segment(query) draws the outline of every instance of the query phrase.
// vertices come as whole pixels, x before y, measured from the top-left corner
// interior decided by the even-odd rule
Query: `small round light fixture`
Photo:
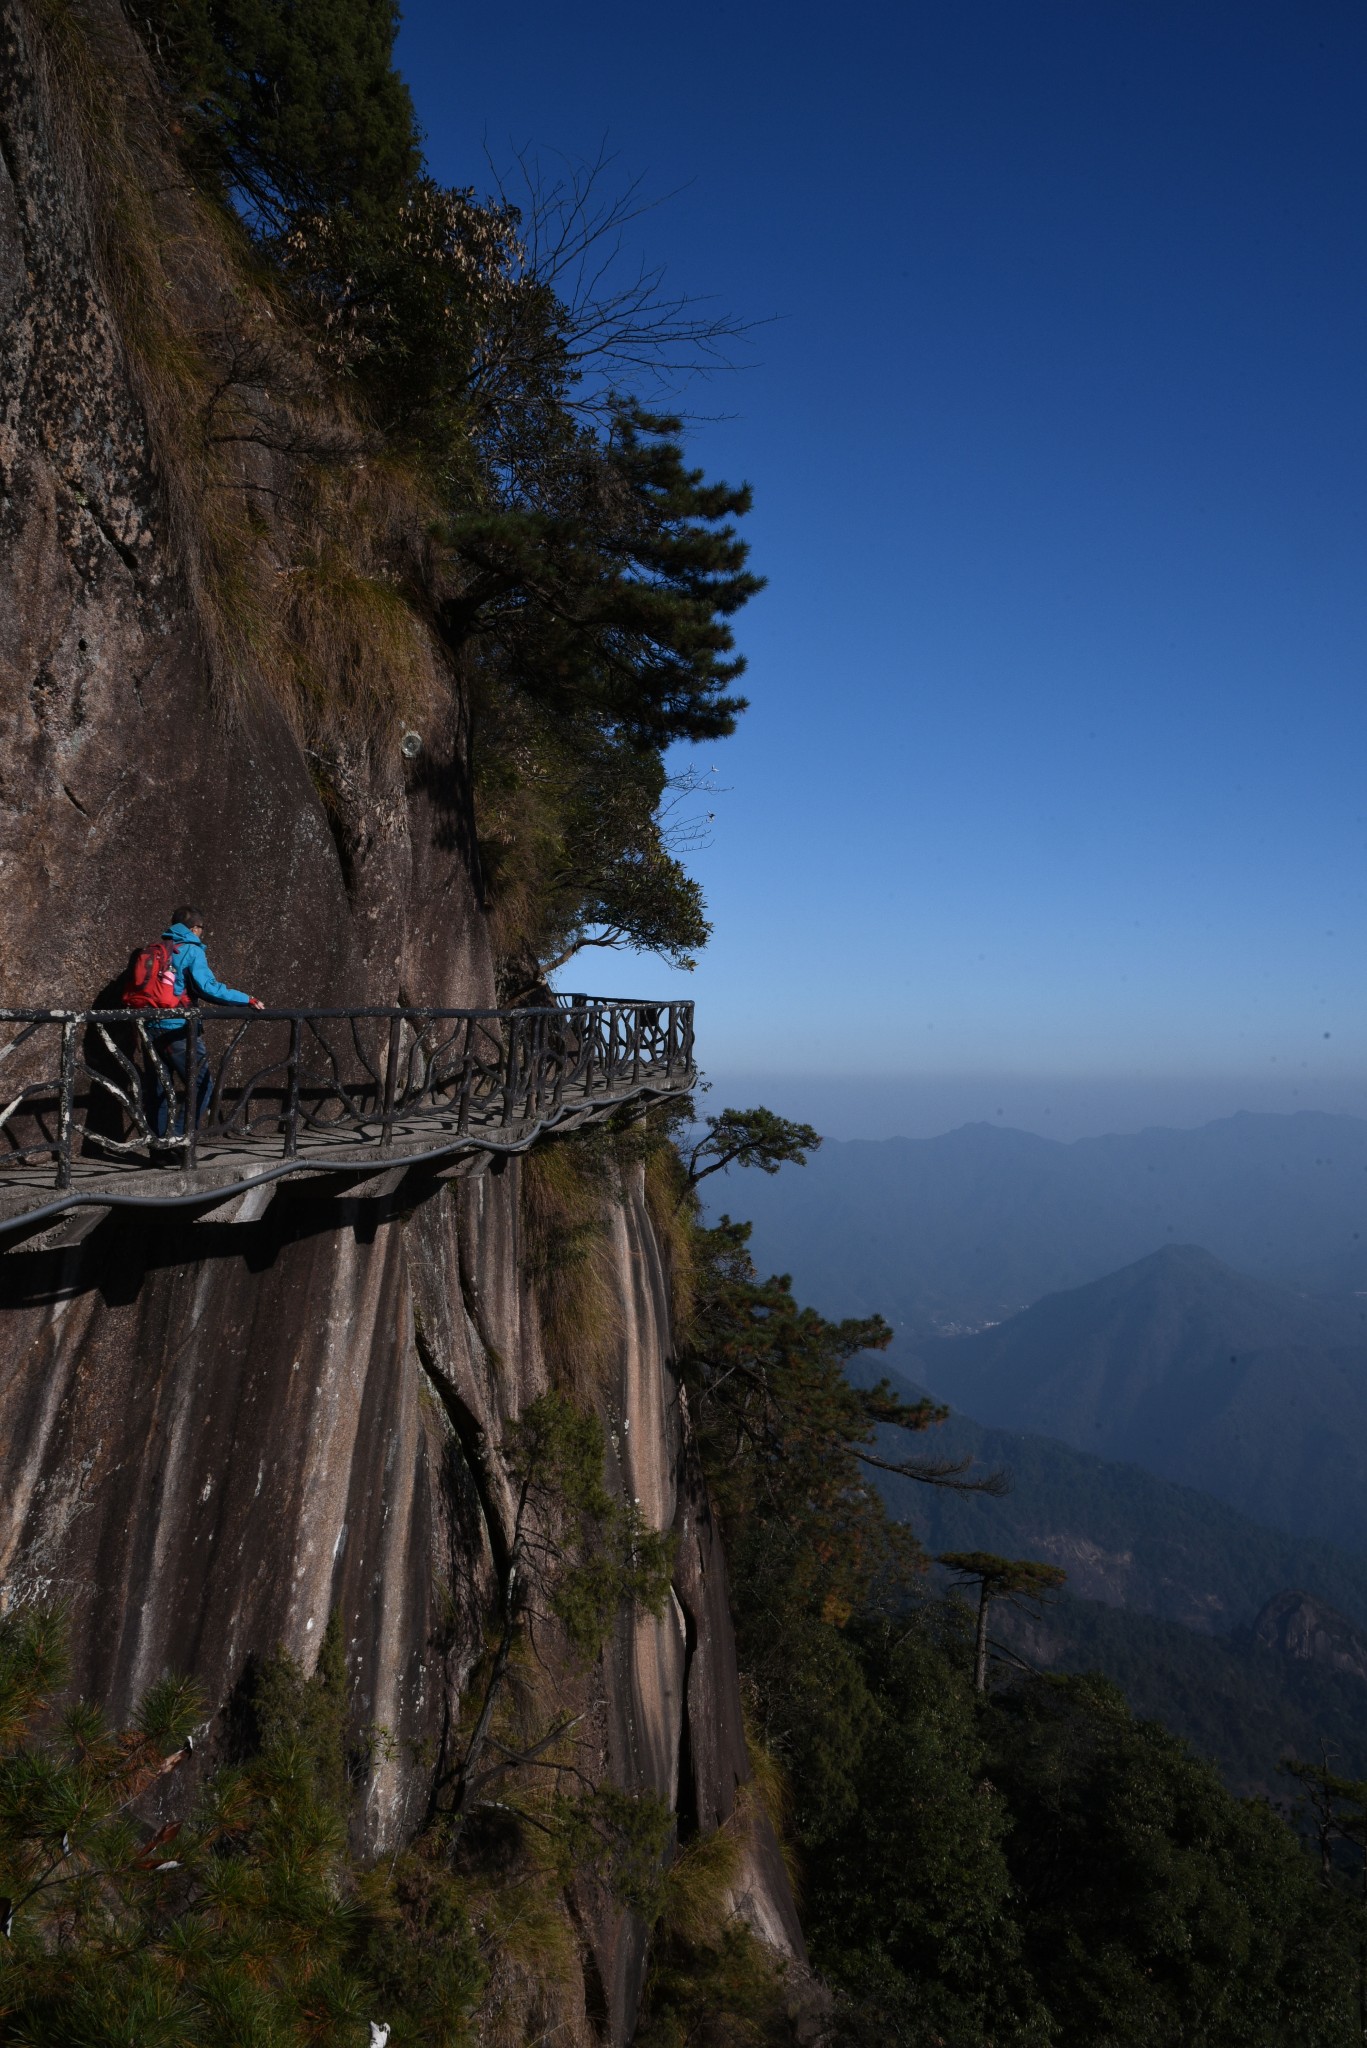
[[[419,756],[423,748],[423,742],[420,734],[413,730],[409,730],[404,733],[400,745],[400,751],[404,759],[408,761],[413,761]]]

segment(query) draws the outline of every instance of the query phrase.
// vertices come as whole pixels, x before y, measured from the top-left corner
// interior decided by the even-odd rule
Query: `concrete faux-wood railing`
[[[72,1207],[201,1205],[280,1178],[327,1173],[352,1181],[421,1164],[526,1151],[542,1134],[603,1117],[622,1104],[684,1092],[695,1083],[692,1002],[656,1003],[573,995],[544,1008],[505,1010],[387,1008],[268,1010],[195,1008],[175,1014],[203,1046],[211,1088],[199,1090],[199,1117],[187,1113],[187,1082],[167,1058],[170,1044],[187,1045],[183,1029],[171,1040],[157,1011],[0,1009],[0,1156],[0,1233],[38,1224]]]

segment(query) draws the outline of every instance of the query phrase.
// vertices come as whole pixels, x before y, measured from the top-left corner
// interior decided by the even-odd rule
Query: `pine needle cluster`
[[[0,2039],[35,2043],[224,2044],[272,2048],[311,2040],[365,2043],[377,1993],[364,1968],[365,1918],[348,1877],[345,1813],[331,1795],[316,1713],[289,1714],[282,1666],[263,1699],[267,1720],[261,1744],[249,1763],[215,1771],[199,1789],[178,1800],[171,1778],[192,1775],[193,1735],[204,1704],[183,1681],[166,1680],[149,1690],[132,1729],[112,1731],[94,1707],[79,1701],[49,1721],[64,1675],[60,1624],[54,1617],[23,1609],[0,1625]],[[312,1707],[320,1692],[294,1675],[300,1701]],[[184,1816],[155,1824],[148,1810],[169,1806]]]

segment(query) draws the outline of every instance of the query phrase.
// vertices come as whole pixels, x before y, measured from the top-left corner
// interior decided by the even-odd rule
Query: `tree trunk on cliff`
[[[1029,1560],[1009,1560],[988,1552],[943,1553],[935,1561],[953,1571],[960,1583],[977,1584],[979,1595],[974,1664],[974,1689],[980,1696],[987,1691],[988,1613],[994,1599],[1005,1598],[1012,1606],[1022,1601],[1038,1602],[1045,1594],[1063,1586],[1067,1575],[1058,1567]]]
[[[503,1591],[501,1632],[477,1719],[454,1779],[456,1785],[453,1807],[452,1845],[458,1844],[468,1818],[472,1794],[488,1739],[495,1705],[506,1675],[520,1620],[521,1596],[521,1567],[524,1544],[523,1527],[531,1481],[523,1481],[514,1526],[514,1534]]]
[[[985,1578],[981,1586],[976,1633],[974,1680],[975,1691],[979,1694],[985,1694],[987,1686],[988,1648],[988,1616],[991,1598],[988,1582]]]

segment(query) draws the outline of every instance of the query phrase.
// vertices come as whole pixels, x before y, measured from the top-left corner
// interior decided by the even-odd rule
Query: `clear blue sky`
[[[954,1081],[956,1113],[995,1115],[1003,1083],[1087,1085],[1104,1125],[1107,1083],[1196,1086],[1191,1113],[1290,1101],[1288,1075],[1315,1106],[1367,1107],[1367,716],[1364,712],[1367,503],[1367,9],[1312,0],[938,0],[895,7],[524,5],[499,12],[410,0],[398,49],[440,178],[485,185],[483,146],[593,157],[605,138],[628,175],[676,196],[639,225],[641,249],[668,264],[670,283],[761,321],[747,370],[691,391],[701,461],[756,488],[752,549],[770,587],[739,621],[753,706],[735,739],[700,757],[726,788],[702,872],[717,936],[692,978],[707,1063],[723,1074],[786,1078],[794,1108],[807,1077],[848,1078],[872,1105]],[[676,983],[658,964],[591,955],[581,978],[662,992]]]

